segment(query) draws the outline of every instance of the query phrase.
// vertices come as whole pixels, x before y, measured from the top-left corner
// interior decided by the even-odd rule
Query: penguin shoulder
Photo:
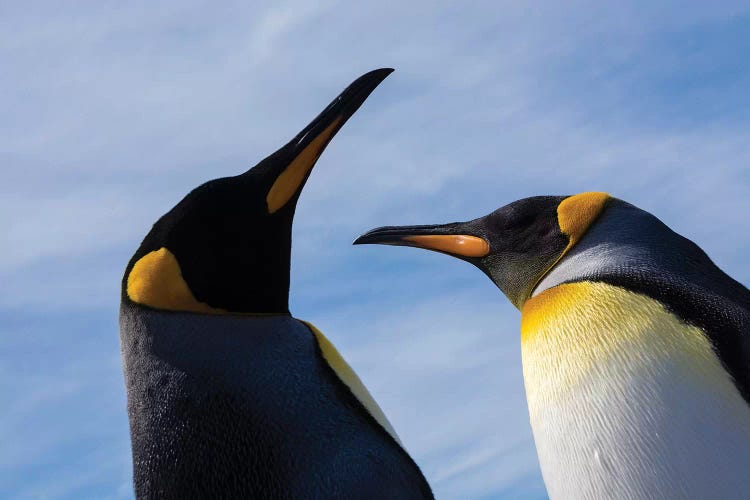
[[[403,447],[399,437],[382,410],[351,366],[345,360],[331,341],[316,327],[312,323],[302,320],[298,320],[307,326],[312,333],[316,341],[322,357],[338,378],[351,392],[359,402],[384,430],[389,433],[398,444]]]

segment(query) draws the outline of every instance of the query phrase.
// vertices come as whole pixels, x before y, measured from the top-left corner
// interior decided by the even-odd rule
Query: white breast
[[[601,283],[575,283],[556,286],[529,300],[523,309],[522,342],[524,373],[531,423],[544,478],[551,499],[587,499],[750,498],[750,409],[717,358],[702,330],[683,324],[655,300]]]

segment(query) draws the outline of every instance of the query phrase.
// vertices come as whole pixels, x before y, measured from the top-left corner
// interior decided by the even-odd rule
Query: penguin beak
[[[394,71],[392,68],[381,68],[364,74],[352,83],[338,96],[306,127],[290,142],[294,145],[295,151],[299,152],[303,150],[326,130],[331,130],[329,141],[357,110],[375,89],[388,75]]]
[[[390,226],[373,229],[357,238],[353,243],[354,245],[367,244],[380,244],[400,246],[410,246],[434,251],[465,259],[484,257],[490,253],[490,246],[487,240],[479,236],[468,234],[462,224],[458,223],[441,225],[401,226]]]
[[[299,193],[317,160],[331,140],[346,122],[357,110],[372,92],[394,69],[382,68],[370,72],[360,77],[351,84],[322,111],[316,118],[282,149],[290,151],[289,161],[279,174],[268,192],[266,199],[269,214],[273,213],[285,206]]]

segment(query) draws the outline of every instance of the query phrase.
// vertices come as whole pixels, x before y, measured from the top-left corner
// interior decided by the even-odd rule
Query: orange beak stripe
[[[339,116],[304,148],[291,162],[275,181],[266,197],[268,213],[273,214],[287,204],[303,183],[308,173],[313,167],[325,148],[329,140],[333,137],[343,117]]]
[[[411,243],[418,247],[466,257],[484,257],[491,251],[488,242],[482,238],[468,235],[416,235],[414,236],[406,236],[401,239]]]

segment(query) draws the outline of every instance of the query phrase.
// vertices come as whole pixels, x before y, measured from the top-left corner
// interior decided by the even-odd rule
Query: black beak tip
[[[373,78],[373,79],[378,78],[382,81],[389,75],[395,71],[395,69],[386,67],[387,68],[380,68],[370,71],[363,76],[369,76]]]
[[[367,244],[367,242],[366,235],[361,235],[355,239],[352,243],[352,245],[358,245]]]
[[[367,231],[355,239],[352,244],[354,245],[373,244],[398,244],[401,240],[402,235],[395,226],[383,226],[385,227],[380,227]]]
[[[364,74],[355,80],[352,85],[362,82],[369,82],[376,85],[383,81],[387,76],[394,72],[394,68],[379,68],[368,72]]]
[[[366,244],[373,243],[372,239],[370,235],[373,231],[368,231],[368,232],[361,235],[356,238],[352,243],[352,245],[361,245]]]
[[[355,107],[353,111],[358,107],[383,80],[395,70],[392,68],[380,68],[366,73],[358,78],[353,82],[340,94],[339,98],[345,100],[350,100]]]
[[[366,73],[358,78],[345,89],[306,127],[291,141],[295,148],[301,150],[322,130],[338,119],[339,122],[331,137],[338,131],[359,108],[369,96],[389,74],[393,72],[393,68],[381,68]]]

